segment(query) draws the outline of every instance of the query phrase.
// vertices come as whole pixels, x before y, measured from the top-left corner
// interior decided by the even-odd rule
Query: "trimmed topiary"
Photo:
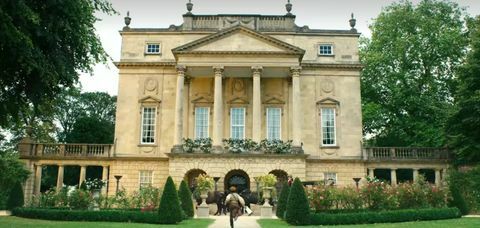
[[[458,208],[463,216],[469,214],[470,210],[470,209],[465,200],[460,189],[460,186],[450,184],[451,200],[450,198],[449,206]]]
[[[162,224],[176,224],[183,220],[183,213],[180,204],[176,188],[174,183],[171,177],[169,176],[165,184],[163,193],[161,199],[159,209],[159,222]]]
[[[310,224],[310,212],[308,200],[303,186],[299,178],[295,178],[295,179],[290,189],[289,197],[288,198],[286,210],[285,219],[289,224],[294,225],[306,225]]]
[[[178,192],[180,200],[180,204],[183,211],[188,218],[192,218],[194,215],[194,210],[192,198],[192,194],[190,190],[187,185],[187,184],[183,179],[180,185],[179,192]]]
[[[7,209],[11,210],[17,207],[22,207],[24,204],[24,197],[23,190],[22,186],[20,182],[16,182],[10,192],[9,197],[7,203]]]
[[[276,214],[278,218],[284,219],[285,215],[286,208],[290,190],[290,188],[286,182],[283,186],[279,196],[279,199],[277,205]]]

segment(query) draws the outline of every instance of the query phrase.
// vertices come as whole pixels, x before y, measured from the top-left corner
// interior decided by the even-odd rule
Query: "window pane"
[[[331,108],[322,108],[321,111],[321,117],[322,143],[324,145],[334,145],[336,144],[335,125],[335,109]]]
[[[267,139],[272,140],[281,138],[280,133],[281,135],[281,109],[279,108],[267,108]]]
[[[337,182],[337,177],[336,173],[330,172],[326,172],[328,173],[324,173],[324,179],[326,184],[336,184]]]
[[[153,175],[153,171],[147,170],[140,170],[139,175],[139,184],[140,188],[144,187],[151,186],[153,182],[152,179]]]
[[[319,54],[322,55],[332,55],[333,53],[332,49],[333,51],[332,45],[320,45],[319,48]]]
[[[196,107],[195,110],[195,134],[196,138],[208,138],[209,136],[209,112],[209,108],[205,107]]]
[[[155,126],[156,112],[156,108],[152,107],[144,107],[143,110],[141,132],[141,143],[151,144],[155,143]]]
[[[231,138],[239,139],[243,139],[244,138],[245,124],[245,108],[231,108]]]
[[[147,44],[147,53],[160,53],[160,44]]]

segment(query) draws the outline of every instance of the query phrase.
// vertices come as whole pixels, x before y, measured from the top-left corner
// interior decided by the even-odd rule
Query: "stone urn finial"
[[[354,15],[352,12],[351,17],[351,19],[349,21],[350,27],[351,25],[351,31],[353,32],[357,32],[357,30],[355,28],[356,22],[356,18],[355,20]]]
[[[188,11],[187,14],[193,14],[191,12],[193,8],[193,3],[191,3],[191,0],[188,0],[190,1],[186,4],[187,10]]]
[[[288,0],[287,4],[285,5],[287,13],[287,15],[292,15],[291,11],[292,9],[292,3],[291,5],[290,0]]]
[[[124,21],[125,25],[124,29],[129,29],[129,26],[131,22],[131,18],[129,16],[129,11],[127,11],[127,15],[128,16],[124,17]]]

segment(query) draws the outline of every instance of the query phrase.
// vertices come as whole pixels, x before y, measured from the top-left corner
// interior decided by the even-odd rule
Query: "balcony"
[[[423,147],[367,147],[363,148],[364,158],[370,161],[386,161],[409,160],[423,160],[421,161],[430,160],[447,160],[450,158],[448,148]]]
[[[19,149],[21,157],[31,157],[54,158],[82,158],[80,157],[89,158],[96,157],[107,158],[112,156],[113,144],[68,144],[46,143],[39,143],[25,144],[19,143]]]

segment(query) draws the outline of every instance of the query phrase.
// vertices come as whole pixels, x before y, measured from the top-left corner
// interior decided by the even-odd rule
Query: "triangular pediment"
[[[245,99],[240,97],[236,97],[226,102],[229,104],[247,104],[249,103],[248,100]]]
[[[282,100],[276,97],[272,97],[265,99],[266,100],[262,103],[267,104],[284,104],[286,103]]]
[[[139,103],[161,103],[161,100],[155,97],[151,96],[147,96],[145,97],[144,97],[140,99],[139,98]]]
[[[226,54],[230,53],[235,54],[278,54],[297,55],[302,57],[305,52],[303,49],[297,47],[272,37],[239,25],[202,38],[178,47],[171,50],[175,55],[180,54],[204,53],[217,54]]]
[[[194,103],[213,103],[212,99],[209,97],[202,96],[198,97],[192,100],[191,102]]]
[[[318,101],[317,100],[317,105],[339,105],[340,103],[340,102],[332,98],[328,97],[323,99],[322,99]]]

